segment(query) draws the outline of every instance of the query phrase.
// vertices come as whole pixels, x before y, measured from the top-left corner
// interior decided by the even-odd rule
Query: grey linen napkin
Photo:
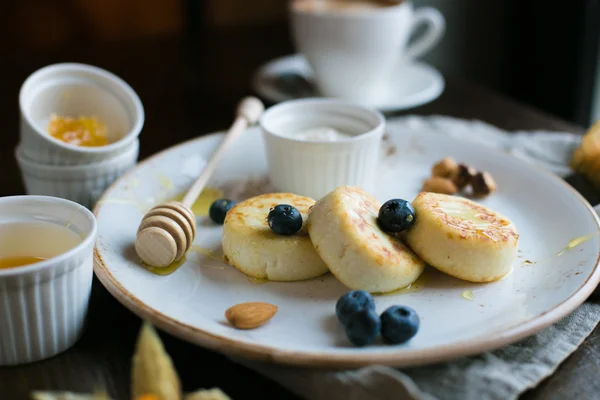
[[[398,369],[381,366],[371,366],[355,370],[343,371],[314,370],[259,363],[235,359],[240,363],[272,379],[303,398],[313,400],[454,400],[506,400],[515,399],[528,389],[534,387],[554,372],[561,362],[574,352],[600,321],[600,303],[587,302],[561,321],[522,341],[494,351],[441,363],[419,367]],[[579,137],[573,134],[552,132],[518,132],[510,134],[480,121],[468,121],[442,116],[423,117],[410,116],[388,120],[388,131],[409,129],[434,131],[440,134],[493,146],[530,162],[536,163],[563,177],[569,173],[568,161],[572,152],[579,142]],[[600,212],[600,205],[595,210]]]
[[[595,327],[600,319],[600,303],[585,303],[561,321],[522,341],[482,355],[463,358],[448,362],[413,368],[397,369],[381,366],[372,366],[350,371],[330,371],[293,368],[236,360],[240,363],[274,380],[302,398],[313,400],[424,400],[450,399],[471,400],[508,400],[515,399],[526,390],[533,387],[554,372],[561,362],[574,352]]]

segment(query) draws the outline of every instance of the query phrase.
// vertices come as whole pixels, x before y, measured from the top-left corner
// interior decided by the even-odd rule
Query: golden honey
[[[209,212],[209,208],[214,201],[222,198],[224,194],[221,190],[215,188],[205,187],[191,207],[192,212],[197,216],[207,216]],[[185,192],[178,195],[171,200],[181,201],[185,195]]]
[[[419,277],[418,279],[407,287],[398,289],[390,292],[380,293],[373,293],[374,295],[381,296],[387,296],[400,294],[411,293],[417,292],[423,290],[426,286],[430,279],[430,274],[426,269]]]
[[[467,300],[469,300],[471,301],[475,300],[474,293],[474,292],[470,290],[466,290],[461,293],[461,297]]]
[[[197,246],[191,246],[189,251],[197,253],[214,260],[217,261],[221,262],[225,262],[225,258],[223,254],[214,250],[201,247]]]
[[[37,263],[38,262],[43,261],[47,259],[46,257],[26,256],[19,256],[15,257],[8,257],[0,258],[0,269],[7,269],[19,267]]]
[[[247,276],[247,279],[250,283],[255,284],[264,284],[269,282],[269,280],[268,279],[258,278],[250,276]]]
[[[152,273],[156,275],[166,276],[173,273],[186,262],[186,256],[184,255],[181,259],[174,262],[168,266],[164,267],[155,267],[148,265],[141,261],[142,266],[147,270]]]
[[[81,242],[82,238],[70,229],[63,225],[46,222],[15,222],[11,223],[0,224],[0,270],[12,268],[22,267],[52,258],[64,253],[75,247]]]
[[[187,255],[185,255],[179,260],[174,262],[168,266],[164,267],[155,267],[148,265],[143,262],[140,263],[145,269],[154,274],[162,276],[166,276],[172,274],[182,266],[187,260]],[[196,253],[219,262],[225,262],[224,256],[218,252],[210,249],[204,248],[197,246],[191,246],[188,253]],[[225,267],[214,267],[212,268],[220,269]]]
[[[107,137],[105,125],[99,121],[94,117],[87,117],[81,116],[77,118],[57,116],[53,114],[48,124],[47,130],[51,136],[68,144],[85,147],[95,147],[104,146],[109,143]]]
[[[593,237],[599,234],[600,232],[595,232],[597,233],[594,233],[579,237],[572,239],[567,245],[567,246],[558,253],[557,253],[556,257],[560,256],[567,252],[589,240]]]

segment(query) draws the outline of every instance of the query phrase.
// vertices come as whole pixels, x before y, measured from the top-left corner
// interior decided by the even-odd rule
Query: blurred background
[[[425,58],[444,73],[461,76],[554,115],[583,126],[600,117],[600,0],[574,0],[559,2],[508,0],[414,0],[416,6],[431,5],[441,10],[447,21],[447,31],[442,43]],[[192,58],[202,57],[202,46],[239,54],[240,62],[258,46],[263,50],[273,48],[271,58],[289,53],[292,49],[287,27],[287,0],[4,0],[0,20],[0,33],[3,37],[2,80],[23,79],[36,68],[51,62],[80,60],[109,68],[119,74],[119,66],[112,66],[105,49],[109,48],[118,53],[121,44],[138,43],[142,50],[148,42],[177,37],[197,43]],[[148,47],[148,52],[136,57],[140,67],[160,70],[162,62],[172,55],[166,47]],[[228,33],[236,31],[252,32],[259,41],[236,44],[227,41]],[[220,89],[209,85],[202,94],[209,95]],[[98,52],[98,60],[93,57],[96,48],[105,50]],[[247,79],[249,76],[231,76],[231,79]],[[248,68],[257,67],[248,60]],[[214,66],[221,70],[227,66]]]

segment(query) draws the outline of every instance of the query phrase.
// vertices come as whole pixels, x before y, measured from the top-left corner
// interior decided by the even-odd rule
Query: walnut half
[[[491,175],[487,172],[483,171],[484,172],[479,172],[472,178],[471,183],[472,190],[475,197],[483,197],[487,196],[496,190],[497,185]]]
[[[478,172],[472,167],[461,163],[458,167],[457,173],[454,175],[452,179],[458,190],[462,190],[467,187],[471,183],[473,178]]]

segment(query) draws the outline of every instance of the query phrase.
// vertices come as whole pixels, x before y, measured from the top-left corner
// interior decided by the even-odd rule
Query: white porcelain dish
[[[11,196],[0,198],[0,224],[19,223],[40,223],[57,225],[66,228],[82,239],[74,248],[65,248],[63,253],[35,264],[9,269],[0,269],[0,349],[0,366],[14,365],[32,362],[51,357],[71,347],[81,337],[87,312],[93,274],[93,252],[97,231],[96,219],[89,210],[78,204],[64,199],[42,196]],[[0,243],[1,257],[18,256],[42,253],[57,250],[48,248],[52,238],[45,237],[43,232],[35,232],[25,240],[13,237],[8,250],[6,242]]]
[[[385,118],[377,111],[361,106],[334,99],[300,99],[273,106],[266,110],[260,120],[260,125],[263,131],[271,182],[277,190],[315,198],[320,198],[338,186],[353,185],[369,188],[377,165],[381,141],[385,127]],[[301,132],[321,127],[332,128],[347,133],[349,137],[334,141],[305,140],[300,138]]]
[[[275,59],[264,64],[257,70],[252,78],[252,87],[257,94],[267,101],[275,103],[301,98],[322,96],[316,87],[314,73],[303,55],[296,54]],[[398,67],[393,73],[393,78],[388,87],[388,92],[384,94],[376,101],[367,102],[363,105],[375,108],[382,112],[390,112],[411,109],[430,102],[438,98],[442,93],[445,87],[445,81],[442,74],[434,67],[426,63],[419,61]]]
[[[136,164],[139,152],[139,140],[135,139],[124,151],[109,159],[94,163],[79,165],[50,165],[39,163],[28,158],[25,153],[22,145],[17,146],[15,153],[27,194],[32,195],[42,195],[58,197],[74,201],[91,209],[102,194],[113,182]]]
[[[145,119],[143,106],[137,94],[125,81],[108,71],[89,65],[73,63],[62,63],[44,67],[30,75],[22,85],[19,96],[21,116],[20,137],[24,154],[30,159],[42,164],[57,165],[65,165],[88,164],[102,161],[116,156],[127,151],[140,134]],[[99,147],[84,147],[68,144],[54,138],[47,133],[47,124],[53,113],[58,115],[76,117],[81,116],[95,116],[106,125],[110,144]]]
[[[198,221],[198,234],[194,244],[205,250],[190,253],[185,263],[170,276],[157,276],[141,267],[134,251],[135,234],[142,217],[151,206],[185,190],[221,139],[220,134],[199,138],[169,149],[145,161],[110,187],[94,210],[99,222],[99,234],[95,255],[95,271],[100,280],[119,301],[135,313],[168,332],[185,340],[234,356],[285,364],[315,367],[347,368],[373,364],[408,366],[446,360],[490,350],[522,339],[561,319],[582,303],[596,287],[600,279],[598,264],[600,250],[599,219],[588,203],[561,179],[525,162],[485,146],[457,141],[429,132],[396,131],[389,129],[388,149],[383,152],[372,193],[381,201],[399,197],[411,200],[416,196],[433,163],[448,156],[490,172],[500,188],[482,203],[509,217],[520,231],[519,257],[512,273],[498,283],[473,284],[458,280],[428,268],[422,278],[408,290],[375,297],[379,313],[392,304],[412,306],[421,316],[421,330],[408,344],[394,346],[377,344],[362,348],[351,347],[335,317],[335,301],[348,290],[329,274],[309,281],[291,283],[259,282],[251,280],[235,269],[209,255],[220,252],[221,229],[202,216]],[[268,172],[260,130],[254,127],[241,137],[224,157],[210,185],[224,188],[225,195],[237,200],[268,189],[258,184]],[[252,331],[235,330],[227,324],[223,312],[232,305],[248,301],[265,301],[279,306],[278,312],[267,325]],[[577,246],[557,256],[574,238],[592,235]],[[170,177],[169,184],[165,184],[164,177]]]

